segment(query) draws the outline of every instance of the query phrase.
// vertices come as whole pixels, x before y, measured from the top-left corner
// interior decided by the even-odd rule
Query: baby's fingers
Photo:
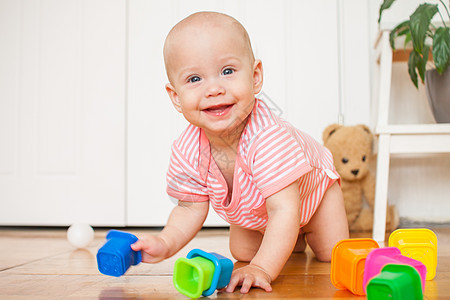
[[[144,248],[145,244],[142,240],[139,240],[133,244],[131,244],[131,249],[134,251],[140,251]]]
[[[142,262],[149,263],[154,263],[158,262],[163,259],[158,257],[158,253],[155,253],[155,246],[153,242],[148,239],[142,239],[131,245],[131,249],[135,251],[141,251],[142,257]]]
[[[272,288],[270,283],[268,281],[264,280],[256,280],[255,284],[254,286],[258,287],[266,291],[267,292],[272,292]]]
[[[244,278],[240,291],[240,292],[244,294],[248,293],[253,284],[254,278],[248,276]]]
[[[241,293],[245,294],[249,292],[252,287],[258,287],[266,291],[267,292],[271,292],[272,288],[270,284],[267,280],[253,276],[249,274],[244,274],[240,273],[242,274],[237,274],[231,278],[231,279],[225,291],[230,293],[234,291],[237,286],[241,286],[240,293]]]
[[[256,278],[252,276],[249,276],[244,278],[240,292],[244,294],[248,293],[251,288],[254,287],[258,287],[262,289],[267,292],[271,292],[272,290],[270,283],[263,279]]]
[[[238,287],[239,283],[240,285],[241,279],[239,275],[236,275],[232,274],[235,276],[232,276],[228,285],[225,291],[229,293],[234,292],[234,291],[237,285]]]

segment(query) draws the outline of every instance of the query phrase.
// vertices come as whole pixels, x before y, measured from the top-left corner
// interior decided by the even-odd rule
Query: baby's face
[[[170,82],[166,88],[175,107],[192,124],[204,129],[207,134],[220,135],[238,130],[251,112],[254,104],[254,96],[260,91],[262,83],[262,68],[260,60],[255,62],[249,45],[244,38],[240,36],[241,32],[232,26],[226,26],[222,24],[197,25],[187,26],[173,35],[168,43],[166,54],[166,67]]]

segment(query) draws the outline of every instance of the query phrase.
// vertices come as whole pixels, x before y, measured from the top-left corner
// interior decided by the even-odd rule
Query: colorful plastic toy
[[[350,239],[342,240],[333,247],[331,262],[331,281],[334,286],[339,289],[347,289],[357,295],[366,295],[363,286],[363,277],[366,258],[370,251],[380,247],[374,239],[363,238],[365,239]]]
[[[419,274],[415,268],[409,265],[404,265],[388,264],[381,269],[381,273],[370,280],[367,286],[367,299],[372,300],[384,299],[407,300],[423,299],[423,295],[421,285],[421,279]]]
[[[389,247],[396,247],[401,251],[402,255],[421,261],[426,267],[427,271],[426,280],[431,280],[436,276],[437,260],[437,237],[431,230],[422,228],[420,229],[398,229],[391,234],[389,238]]]
[[[385,248],[373,249],[368,255],[366,259],[365,266],[363,281],[363,286],[365,290],[368,283],[372,278],[379,274],[384,266],[388,264],[402,264],[409,265],[415,268],[418,272],[421,278],[422,291],[425,287],[426,270],[426,266],[421,262],[406,256],[403,256],[398,248],[392,247],[387,247]]]
[[[131,265],[138,265],[141,261],[141,251],[136,252],[131,249],[131,244],[132,244],[139,240],[136,236],[130,233],[116,230],[110,230],[107,234],[106,238],[107,240],[105,244],[100,248],[97,254],[97,263],[99,271],[103,274],[106,275],[118,277],[125,273]]]
[[[199,249],[193,249],[188,254],[186,258],[180,258],[175,262],[174,269],[173,282],[176,289],[181,293],[191,298],[197,298],[202,295],[206,297],[214,293],[215,290],[223,288],[227,286],[230,280],[233,269],[233,264],[231,260],[219,254],[212,252],[208,253]]]

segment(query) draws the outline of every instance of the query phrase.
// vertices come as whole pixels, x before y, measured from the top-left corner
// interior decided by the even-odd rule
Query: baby
[[[342,194],[330,152],[309,136],[273,114],[264,102],[254,97],[261,91],[263,80],[263,68],[260,60],[255,60],[247,32],[238,21],[227,15],[211,12],[200,12],[192,15],[181,21],[169,33],[164,44],[164,59],[169,82],[166,89],[175,109],[182,114],[190,124],[174,143],[167,178],[167,193],[178,200],[178,204],[171,213],[164,229],[156,236],[146,236],[131,246],[134,251],[142,251],[143,262],[157,263],[175,254],[187,244],[200,230],[208,213],[209,205],[225,220],[230,224],[230,251],[236,260],[250,262],[247,266],[235,270],[225,291],[233,292],[237,286],[241,286],[240,293],[247,293],[251,287],[258,287],[271,292],[271,282],[276,279],[292,252],[304,250],[307,242],[319,261],[330,261],[332,248],[339,240],[348,238],[348,228]]]

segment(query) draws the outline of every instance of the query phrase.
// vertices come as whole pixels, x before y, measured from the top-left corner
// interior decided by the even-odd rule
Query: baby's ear
[[[259,94],[260,90],[261,91],[263,84],[263,68],[261,60],[257,59],[258,60],[255,60],[253,68],[253,73],[254,91],[254,95]]]
[[[171,100],[173,105],[178,112],[182,113],[182,109],[181,104],[179,101],[178,95],[175,90],[173,86],[169,83],[167,83],[165,87],[168,94]]]
[[[332,124],[325,128],[325,130],[323,132],[322,138],[324,143],[326,143],[331,135],[338,129],[341,127],[342,127],[342,125],[336,124]]]

